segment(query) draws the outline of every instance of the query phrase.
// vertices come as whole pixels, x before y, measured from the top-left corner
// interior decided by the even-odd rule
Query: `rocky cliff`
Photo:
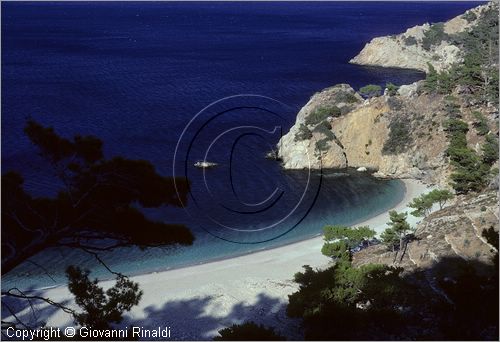
[[[445,122],[458,113],[470,128],[467,138],[467,143],[478,152],[485,139],[484,134],[478,133],[478,119],[497,135],[498,108],[472,103],[466,99],[458,88],[445,95],[434,92],[424,91],[424,80],[410,85],[404,85],[395,90],[386,90],[383,95],[364,100],[350,85],[341,84],[323,90],[313,95],[306,105],[298,113],[295,124],[290,130],[278,143],[278,153],[285,169],[320,168],[339,168],[352,167],[373,170],[375,175],[381,177],[422,179],[425,183],[447,186],[451,168],[445,153],[449,140],[445,127]],[[487,4],[468,11],[463,15],[448,21],[444,26],[445,31],[449,33],[463,31],[475,24],[483,11],[493,5]],[[419,48],[421,37],[416,32],[424,32],[424,26],[410,29],[400,37],[383,39],[401,39],[409,32],[418,39],[414,49]],[[392,66],[409,67],[405,62],[397,62],[399,52],[391,51]],[[431,49],[432,53],[440,50],[443,43],[435,48]],[[373,50],[373,56],[380,56],[379,50]]]
[[[499,231],[499,212],[497,191],[487,191],[479,195],[458,196],[452,203],[441,210],[437,210],[422,220],[416,227],[414,239],[409,242],[402,260],[396,262],[408,272],[412,272],[419,269],[430,269],[437,261],[447,258],[459,257],[464,260],[474,260],[484,264],[492,264],[494,255],[498,252],[497,247],[491,244],[487,237],[489,232]],[[369,263],[378,263],[392,265],[394,261],[394,253],[390,251],[383,245],[376,245],[356,253],[353,261],[355,265],[361,265]]]
[[[364,65],[404,68],[428,71],[428,63],[430,63],[439,71],[447,68],[454,63],[459,62],[461,59],[459,47],[455,45],[453,37],[457,34],[466,31],[471,27],[475,25],[477,18],[480,17],[481,13],[491,6],[491,3],[470,10],[444,23],[438,23],[432,24],[426,23],[422,25],[410,28],[405,32],[397,35],[373,38],[356,57],[350,60],[350,63]]]
[[[288,169],[313,168],[326,168],[363,167],[377,171],[376,175],[383,177],[411,177],[418,178],[429,177],[433,180],[437,169],[441,175],[444,171],[443,154],[447,141],[439,120],[445,115],[440,100],[416,93],[417,83],[401,93],[405,95],[383,96],[364,101],[350,86],[340,85],[326,89],[314,95],[299,113],[295,124],[287,134],[283,136],[278,145],[279,155],[283,161],[283,166]],[[337,108],[347,108],[346,104],[337,100],[347,94],[353,96],[347,113],[341,114]]]

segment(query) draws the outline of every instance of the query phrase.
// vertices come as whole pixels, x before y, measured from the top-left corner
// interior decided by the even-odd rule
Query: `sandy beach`
[[[192,340],[211,339],[219,330],[232,324],[250,320],[270,326],[274,326],[276,330],[290,338],[302,338],[298,328],[299,322],[286,317],[286,306],[288,295],[296,291],[297,287],[292,280],[294,273],[300,271],[302,266],[307,264],[315,268],[326,267],[330,260],[321,254],[322,236],[280,247],[238,257],[169,271],[134,276],[132,280],[137,281],[144,293],[141,301],[126,317],[123,326],[140,326],[152,329],[170,327],[172,339],[188,339]],[[421,183],[413,180],[403,180],[407,189],[404,198],[394,209],[398,211],[405,210],[409,201],[420,194],[431,190]],[[47,311],[39,317],[49,317],[47,325],[65,327],[74,325],[70,316],[40,304],[37,309]],[[59,287],[41,292],[45,297],[72,305],[68,299],[72,297],[66,287]],[[389,214],[386,212],[359,224],[369,226],[379,232],[385,229]],[[409,221],[413,226],[417,219],[409,215]],[[31,316],[30,311],[27,307],[24,311],[26,317]],[[112,282],[107,281],[102,284],[109,286]]]

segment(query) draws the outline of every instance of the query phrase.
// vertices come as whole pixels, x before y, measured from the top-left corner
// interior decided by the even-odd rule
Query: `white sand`
[[[297,287],[292,280],[294,273],[301,270],[302,265],[308,264],[315,268],[325,267],[330,260],[321,254],[322,236],[311,239],[281,247],[229,259],[173,270],[136,276],[132,279],[139,283],[144,293],[142,300],[127,316],[124,326],[141,326],[151,328],[170,326],[172,339],[209,339],[216,334],[217,330],[235,323],[251,320],[270,326],[275,326],[278,331],[291,337],[300,338],[298,327],[299,322],[288,318],[285,313],[288,295],[296,291]],[[412,180],[404,180],[406,191],[403,201],[393,208],[398,211],[406,210],[409,201],[420,194],[430,190],[422,183]],[[70,316],[59,311],[53,313],[40,313],[40,317],[49,316],[48,325],[65,327],[73,325]],[[379,232],[384,230],[388,221],[387,212],[359,224],[369,226]],[[65,286],[52,289],[46,290],[43,295],[60,302],[72,297]],[[416,219],[409,215],[409,221],[414,224]],[[105,286],[109,286],[113,282],[104,282]],[[44,305],[39,305],[39,309],[43,310]]]

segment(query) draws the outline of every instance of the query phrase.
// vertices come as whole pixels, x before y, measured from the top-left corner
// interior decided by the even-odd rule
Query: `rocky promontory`
[[[418,82],[410,86],[403,87],[398,93],[364,100],[349,86],[344,84],[328,88],[314,95],[299,113],[295,124],[287,134],[283,136],[278,145],[279,156],[283,161],[284,168],[291,169],[314,168],[343,168],[347,167],[364,168],[375,171],[377,176],[384,177],[413,178],[426,178],[432,183],[448,171],[443,154],[447,144],[446,136],[439,122],[445,115],[440,99],[417,94]],[[344,100],[349,98],[349,104]]]
[[[468,29],[476,24],[477,18],[492,4],[487,4],[472,9],[444,23],[425,24],[409,28],[406,32],[392,36],[376,37],[369,42],[358,55],[351,59],[350,63],[362,65],[415,69],[428,72],[428,63],[431,63],[438,71],[446,69],[454,63],[461,62],[460,49],[456,44],[454,36],[468,30]]]
[[[478,125],[490,127],[495,135],[498,130],[495,122],[498,118],[498,108],[474,100],[466,93],[471,91],[463,87],[456,87],[448,92],[426,91],[426,81],[422,81],[386,90],[378,94],[363,97],[348,84],[339,84],[316,93],[300,111],[292,128],[278,143],[278,155],[285,169],[322,168],[342,168],[351,167],[373,171],[375,176],[391,178],[413,178],[420,179],[429,184],[448,186],[451,167],[446,153],[450,138],[444,123],[451,118],[460,117],[470,128],[467,134],[467,144],[479,153],[486,139],[485,132],[478,131]],[[426,70],[426,63],[431,60],[436,69],[443,69],[463,57],[463,50],[442,40],[438,45],[430,45],[430,51],[424,51],[425,33],[432,26],[424,25],[410,29],[400,36],[376,38],[354,60],[369,64]],[[495,3],[490,3],[475,8],[445,23],[442,30],[449,35],[471,29],[477,26],[486,10],[491,10]],[[452,49],[454,58],[448,59],[439,59],[432,56]],[[400,43],[409,37],[415,38],[416,44],[407,47]],[[400,50],[392,49],[390,44],[396,44]],[[387,61],[381,58],[386,55],[391,57]],[[421,58],[414,58],[422,51]],[[378,48],[373,42],[382,44]]]

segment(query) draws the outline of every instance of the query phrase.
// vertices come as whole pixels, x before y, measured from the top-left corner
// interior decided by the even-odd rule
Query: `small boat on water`
[[[211,168],[217,166],[218,164],[213,162],[203,161],[197,161],[194,165],[195,167],[202,168]]]

